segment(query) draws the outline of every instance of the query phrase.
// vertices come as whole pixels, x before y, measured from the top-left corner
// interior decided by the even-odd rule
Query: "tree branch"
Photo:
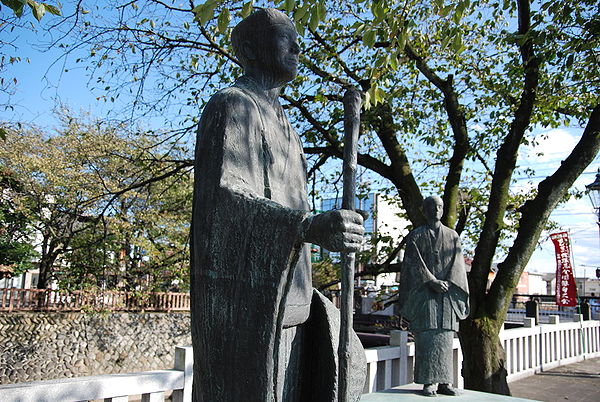
[[[454,88],[453,79],[453,75],[448,75],[447,79],[443,80],[433,71],[429,67],[423,58],[417,55],[409,44],[406,44],[404,50],[409,59],[413,61],[421,73],[435,86],[442,92],[444,99],[444,106],[452,129],[454,140],[453,152],[449,162],[449,166],[443,194],[444,207],[443,222],[446,226],[455,227],[458,213],[457,212],[459,193],[459,188],[465,161],[468,152],[470,148],[466,120],[463,107],[459,103],[457,94]]]
[[[374,129],[384,148],[391,162],[389,180],[393,182],[397,189],[402,200],[403,206],[407,213],[410,221],[416,226],[422,225],[425,221],[421,208],[423,199],[420,189],[415,179],[407,156],[403,148],[400,144],[396,136],[396,129],[392,119],[393,114],[389,103],[385,103],[379,105],[372,110],[376,118],[371,118],[367,115],[368,121],[373,125]]]
[[[528,127],[529,127],[535,101],[539,75],[538,62],[534,52],[533,39],[528,35],[530,27],[530,5],[529,0],[518,0],[518,34],[525,39],[519,45],[524,73],[524,85],[520,96],[519,103],[509,130],[497,153],[495,168],[490,192],[490,196],[480,239],[477,245],[469,279],[469,285],[471,289],[472,305],[485,309],[485,296],[488,274],[495,252],[503,225],[503,221],[507,206],[510,182],[516,165],[520,143]],[[498,304],[491,296],[486,300],[490,300],[492,305]]]
[[[503,314],[507,309],[514,289],[537,244],[541,233],[551,213],[557,205],[564,197],[575,181],[581,174],[594,160],[600,150],[600,104],[594,107],[582,136],[567,158],[562,163],[555,173],[540,182],[537,194],[534,198],[527,201],[522,207],[517,236],[504,261],[498,265],[498,272],[491,286],[488,297],[494,303],[489,305],[488,310],[495,316]]]

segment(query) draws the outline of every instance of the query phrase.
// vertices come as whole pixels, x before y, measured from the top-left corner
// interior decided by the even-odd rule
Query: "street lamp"
[[[600,169],[599,169],[594,182],[586,186],[586,191],[588,194],[598,217],[598,223],[600,226]]]
[[[600,231],[600,169],[598,169],[598,173],[596,174],[596,178],[594,182],[586,186],[586,191],[590,198],[593,207],[596,213],[597,218],[597,222]],[[600,279],[600,270],[596,269],[596,276]]]

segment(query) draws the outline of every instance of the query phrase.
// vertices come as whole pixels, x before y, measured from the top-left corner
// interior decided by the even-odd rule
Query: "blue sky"
[[[9,101],[15,106],[14,110],[0,110],[0,120],[32,123],[50,129],[57,123],[52,111],[56,105],[63,103],[76,112],[89,112],[96,117],[104,116],[116,105],[96,99],[102,96],[102,92],[93,93],[88,87],[88,78],[83,67],[72,68],[74,63],[68,62],[66,66],[58,59],[62,53],[59,49],[46,52],[40,52],[38,44],[49,39],[46,35],[29,32],[20,35],[15,44],[19,49],[16,53],[24,59],[28,57],[30,62],[23,61],[15,65],[9,72],[10,77],[14,76],[18,82],[16,92]],[[583,276],[594,277],[596,267],[600,267],[600,243],[598,229],[589,198],[586,196],[579,200],[573,199],[558,208],[551,217],[562,229],[570,233],[573,246],[574,264],[577,278]],[[536,170],[536,175],[533,181],[520,177],[516,185],[525,189],[531,188],[557,168],[575,144],[584,129],[575,127],[550,130],[537,130],[536,135],[540,138],[545,137],[535,148],[523,147],[519,162],[522,167],[530,166]],[[549,233],[543,233],[539,247],[529,262],[528,270],[532,272],[554,272],[555,266],[553,245],[548,238]],[[596,160],[575,183],[575,189],[585,190],[585,185],[594,181],[596,172],[600,165],[600,158]],[[124,96],[121,101],[128,99]]]
[[[600,268],[600,238],[595,216],[590,199],[587,195],[578,200],[572,199],[560,206],[552,213],[551,218],[560,225],[562,230],[570,233],[573,251],[573,259],[577,277],[595,277],[595,267]],[[520,160],[521,166],[533,166],[536,170],[536,180],[535,184],[558,168],[561,162],[565,158],[576,143],[583,130],[582,128],[561,128],[549,130],[540,131],[539,136],[544,135],[548,138],[541,140],[537,148],[523,147]],[[532,272],[551,272],[555,271],[554,249],[552,243],[548,238],[549,233],[544,233],[541,238],[540,247],[533,255],[528,268]],[[585,185],[594,182],[597,169],[600,168],[599,158],[596,158],[595,162],[590,165],[574,184],[573,188],[581,191],[585,190]],[[523,180],[522,186],[529,187],[529,181]],[[541,156],[536,154],[542,152]]]

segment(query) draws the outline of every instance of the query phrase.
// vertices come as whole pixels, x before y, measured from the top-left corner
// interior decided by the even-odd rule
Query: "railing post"
[[[408,331],[396,330],[392,330],[390,333],[390,346],[396,346],[400,347],[399,370],[399,379],[398,377],[399,385],[403,385],[408,383],[408,341]]]
[[[9,306],[8,310],[10,313],[13,309],[14,305],[14,296],[13,298],[14,293],[12,289],[10,289],[9,291],[8,289],[9,295]]]
[[[535,319],[535,323],[538,324],[539,322],[539,306],[537,301],[533,299],[531,299],[525,303],[526,317],[534,318]]]
[[[155,392],[147,394],[142,394],[141,402],[164,402],[165,398],[164,397],[164,392],[160,391],[162,392]]]
[[[591,307],[589,303],[586,298],[580,305],[580,309],[583,320],[587,321],[591,319]]]
[[[184,387],[180,390],[174,390],[172,396],[173,402],[191,402],[192,400],[193,367],[193,350],[192,346],[188,346],[184,347],[176,347],[175,354],[175,361],[174,368],[177,370],[183,371],[184,375]]]

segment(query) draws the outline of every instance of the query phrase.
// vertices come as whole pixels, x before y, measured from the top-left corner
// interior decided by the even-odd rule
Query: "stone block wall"
[[[0,384],[4,384],[71,377],[144,371],[172,368],[174,361],[174,351],[176,346],[191,345],[190,320],[190,313],[18,313],[0,313]]]

